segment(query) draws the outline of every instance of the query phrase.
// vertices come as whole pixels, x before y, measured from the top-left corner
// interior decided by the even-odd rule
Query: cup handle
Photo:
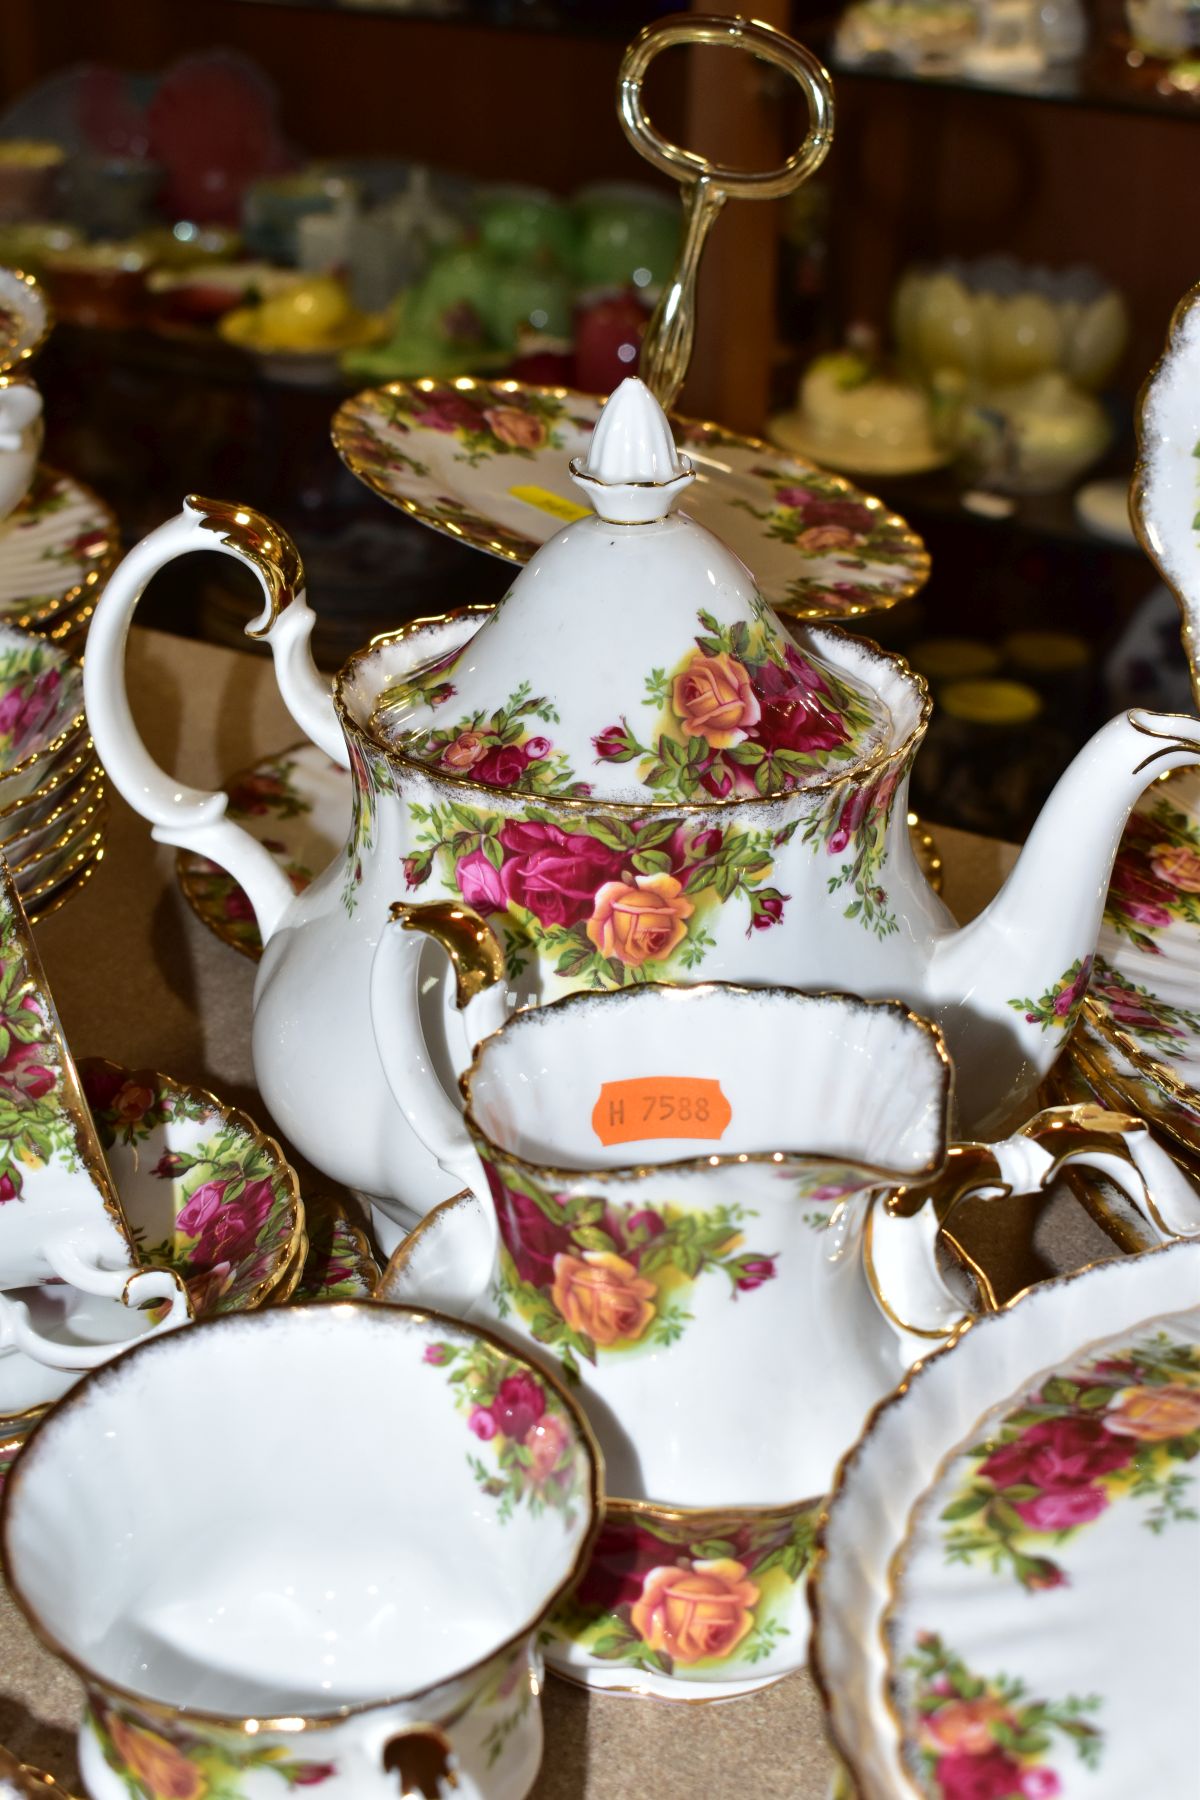
[[[1049,1108],[1035,1115],[1008,1139],[994,1143],[965,1143],[951,1147],[944,1170],[929,1184],[901,1188],[875,1204],[869,1217],[865,1248],[868,1276],[881,1309],[899,1332],[918,1337],[946,1337],[969,1315],[952,1295],[937,1269],[936,1241],[957,1205],[970,1195],[989,1200],[1046,1190],[1068,1164],[1079,1162],[1099,1170],[1123,1190],[1162,1242],[1200,1235],[1200,1194],[1139,1118],[1087,1103]]]
[[[450,1739],[439,1726],[416,1722],[392,1732],[379,1753],[382,1769],[399,1777],[398,1800],[473,1800],[474,1783],[464,1782]]]
[[[419,905],[395,902],[373,957],[370,986],[371,1016],[378,1054],[393,1097],[412,1129],[458,1186],[480,1190],[480,1165],[460,1110],[447,1095],[429,1052],[420,1015],[419,972],[426,939],[433,938],[449,956],[456,978],[456,1001],[469,1046],[496,1030],[508,1012],[502,948],[484,920],[470,908],[453,902],[432,902]]]
[[[218,863],[247,891],[265,943],[295,898],[289,882],[268,851],[226,815],[227,795],[192,788],[171,777],[151,758],[134,724],[125,681],[125,644],[135,609],[151,576],[182,555],[199,550],[222,551],[252,569],[264,593],[264,609],[246,633],[269,641],[283,698],[303,731],[332,759],[348,767],[348,757],[327,684],[315,671],[308,647],[315,618],[306,604],[300,558],[287,533],[251,509],[190,496],[177,516],[153,531],[130,552],[108,580],[89,629],[84,668],[84,693],[88,720],[99,756],[124,799],[152,825],[154,840],[192,851]]]
[[[87,1281],[71,1281],[85,1291],[119,1300],[131,1308],[167,1300],[168,1312],[144,1336],[158,1335],[191,1322],[192,1308],[184,1282],[175,1272],[167,1269],[147,1269],[130,1275],[127,1270],[103,1271],[76,1264],[67,1264],[81,1268],[89,1276]],[[48,1368],[82,1372],[107,1362],[128,1345],[123,1341],[87,1346],[60,1343],[41,1334],[33,1327],[25,1301],[0,1293],[0,1352],[15,1351]],[[103,1275],[111,1278],[103,1287],[97,1278]],[[48,1249],[47,1256],[54,1267],[54,1259]]]

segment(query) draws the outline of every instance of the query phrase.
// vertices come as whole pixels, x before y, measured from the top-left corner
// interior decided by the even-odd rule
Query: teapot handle
[[[460,1109],[448,1096],[431,1058],[421,1018],[419,973],[426,938],[433,938],[446,951],[455,973],[457,1007],[464,1026],[467,1049],[499,1027],[509,1010],[503,953],[495,934],[480,915],[461,903],[445,901],[416,904],[395,902],[374,954],[370,984],[370,1006],[377,1051],[393,1097],[416,1135],[457,1184],[479,1191],[480,1165]]]
[[[1200,1194],[1139,1118],[1088,1103],[1048,1108],[1035,1115],[1008,1139],[994,1143],[965,1143],[952,1146],[942,1173],[927,1185],[898,1189],[871,1208],[864,1251],[868,1277],[883,1313],[901,1334],[927,1338],[946,1338],[969,1316],[942,1280],[935,1257],[938,1237],[956,1206],[970,1195],[988,1199],[1046,1191],[1068,1163],[1082,1162],[1104,1174],[1126,1193],[1162,1242],[1200,1235]]]
[[[84,671],[85,707],[98,754],[124,799],[152,824],[154,840],[192,851],[219,864],[247,891],[265,943],[294,899],[292,888],[268,851],[226,816],[227,795],[188,787],[169,776],[150,756],[133,722],[125,678],[125,646],[134,611],[151,576],[185,553],[217,549],[251,568],[264,592],[264,611],[247,626],[247,636],[266,639],[272,650],[281,694],[298,724],[326,755],[348,768],[348,753],[332,707],[329,686],[315,670],[308,647],[315,619],[305,600],[302,563],[289,536],[261,514],[245,507],[189,496],[179,514],[146,536],[115,570],[97,604],[88,637]]]

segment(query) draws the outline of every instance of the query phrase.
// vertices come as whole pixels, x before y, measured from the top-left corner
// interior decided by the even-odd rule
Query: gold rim
[[[529,1361],[504,1340],[477,1324],[468,1325],[430,1308],[385,1305],[373,1300],[346,1300],[321,1308],[267,1309],[254,1316],[269,1320],[300,1320],[317,1310],[323,1318],[364,1314],[436,1325],[460,1337],[480,1339],[504,1357],[520,1364],[550,1386],[571,1423],[588,1466],[589,1519],[567,1573],[542,1600],[535,1614],[486,1654],[424,1686],[385,1698],[350,1704],[327,1713],[272,1717],[233,1717],[186,1705],[182,1712],[187,1721],[252,1736],[265,1732],[295,1733],[332,1727],[352,1718],[417,1701],[480,1672],[528,1640],[580,1578],[589,1560],[604,1516],[603,1457],[590,1426],[577,1401],[551,1371]],[[10,1553],[10,1533],[16,1495],[28,1476],[27,1451],[38,1443],[47,1422],[39,1423],[0,1493],[0,1560],[7,1571],[9,1590],[26,1621],[43,1646],[75,1672],[90,1689],[98,1689],[144,1715],[170,1722],[181,1720],[181,1705],[158,1701],[104,1678],[62,1645],[44,1623],[15,1576]],[[94,1370],[89,1370],[53,1407],[53,1417],[61,1417],[84,1400],[92,1386],[119,1369],[130,1356],[154,1354],[177,1340],[178,1334],[170,1333],[142,1340]],[[194,1334],[246,1325],[246,1314],[237,1314],[193,1322],[182,1341],[194,1342]]]
[[[37,897],[26,903],[26,913],[31,923],[36,924],[52,916],[78,894],[90,882],[104,857],[102,852],[61,884],[51,884]]]
[[[96,759],[83,756],[75,760],[78,765],[68,777],[52,786],[45,800],[57,799],[58,803],[42,818],[26,825],[21,825],[9,836],[0,838],[0,850],[7,858],[9,846],[23,838],[32,836],[59,824],[63,818],[73,813],[80,813],[84,806],[92,804],[104,791],[105,771]],[[6,821],[0,814],[0,831]]]
[[[120,532],[115,514],[90,486],[74,476],[47,464],[38,462],[38,474],[56,480],[66,481],[95,508],[99,516],[95,530],[105,532],[105,544],[80,582],[61,594],[40,600],[38,596],[29,596],[35,603],[29,610],[4,612],[1,622],[27,630],[53,622],[60,627],[62,635],[67,635],[85,622],[94,606],[100,590],[118,561],[120,553]],[[75,608],[81,616],[64,622],[59,616]]]
[[[29,793],[0,807],[0,822],[24,808],[42,801],[66,786],[90,765],[99,766],[91,738],[81,731],[81,747],[61,768],[52,771],[40,785]],[[0,778],[0,795],[3,791],[3,778]]]
[[[502,400],[524,397],[605,404],[607,396],[562,387],[462,377],[424,378],[412,381],[396,381],[365,390],[341,402],[330,427],[334,448],[352,474],[378,496],[439,533],[516,565],[526,564],[540,545],[498,524],[488,526],[481,518],[475,526],[450,521],[423,501],[403,497],[388,489],[382,478],[372,474],[347,441],[360,421],[357,410],[380,394],[393,395],[484,391]],[[880,590],[876,603],[856,603],[835,613],[779,598],[771,601],[773,608],[791,618],[813,624],[886,611],[918,592],[929,579],[931,559],[920,536],[897,514],[849,480],[756,437],[736,433],[711,422],[669,412],[671,428],[683,427],[682,450],[741,449],[776,462],[783,457],[792,462],[797,477],[816,476],[833,485],[836,497],[864,505],[896,532],[912,555],[913,571],[896,590]]]
[[[746,795],[734,800],[685,801],[623,800],[563,795],[536,795],[517,789],[488,789],[469,775],[433,768],[358,722],[351,712],[346,693],[352,675],[379,650],[435,627],[453,624],[472,615],[493,613],[494,607],[470,606],[412,620],[392,632],[381,634],[349,658],[333,680],[333,704],[345,735],[365,757],[375,753],[424,779],[432,787],[472,793],[478,806],[510,799],[520,806],[531,803],[548,812],[561,812],[570,817],[668,814],[725,818],[740,811],[797,802],[841,788],[875,780],[894,765],[903,765],[924,736],[933,707],[927,683],[901,656],[885,651],[871,639],[851,635],[835,623],[815,623],[810,629],[841,639],[870,660],[884,663],[889,674],[910,685],[919,702],[918,717],[908,734],[893,748],[851,769],[769,794]]]
[[[31,908],[37,908],[41,901],[57,895],[60,888],[86,870],[93,871],[104,860],[107,832],[107,813],[104,825],[62,866],[22,896],[28,915]],[[47,912],[38,912],[39,917],[47,917]]]
[[[1101,1259],[1074,1271],[1032,1285],[1020,1291],[995,1312],[976,1315],[964,1320],[947,1342],[912,1364],[902,1380],[867,1413],[856,1441],[839,1461],[818,1525],[807,1577],[807,1599],[812,1625],[808,1667],[822,1703],[825,1727],[834,1749],[858,1789],[868,1792],[855,1745],[847,1742],[835,1719],[831,1692],[822,1657],[821,1644],[823,1595],[822,1576],[828,1558],[827,1531],[830,1511],[839,1500],[861,1451],[884,1415],[901,1402],[927,1369],[951,1354],[967,1333],[991,1325],[1032,1296],[1076,1282],[1114,1259]],[[1157,1246],[1142,1253],[1145,1258],[1187,1248],[1186,1243],[1176,1242]],[[884,1703],[891,1712],[891,1703],[885,1682]],[[887,1671],[886,1640],[882,1640]],[[882,1631],[883,1615],[882,1609],[878,1628]]]
[[[30,294],[39,300],[43,309],[43,325],[40,332],[29,345],[10,354],[0,351],[0,374],[11,374],[32,361],[44,346],[55,324],[55,314],[46,289],[33,275],[13,266],[6,271],[23,285]]]
[[[906,1173],[848,1156],[818,1155],[797,1149],[768,1152],[718,1152],[632,1165],[593,1169],[536,1162],[494,1143],[475,1120],[471,1086],[490,1047],[500,1036],[541,1025],[550,1017],[601,1002],[607,1007],[636,1002],[638,995],[683,992],[698,995],[713,992],[754,999],[791,999],[797,990],[774,985],[754,987],[729,982],[696,984],[683,990],[671,982],[646,982],[630,988],[604,993],[585,991],[570,994],[542,1006],[522,1008],[474,1047],[471,1062],[457,1080],[464,1102],[464,1122],[474,1141],[486,1145],[490,1155],[540,1182],[598,1181],[618,1185],[654,1175],[677,1175],[728,1166],[781,1164],[799,1159],[818,1167],[851,1168],[873,1178],[876,1184],[897,1188],[910,1185],[916,1177],[936,1175],[946,1161],[947,1129],[943,1123],[941,1153],[915,1170]],[[874,1000],[833,990],[814,990],[805,994],[805,1000],[840,1002],[855,1011],[891,1013],[916,1025],[933,1046],[940,1070],[940,1096],[944,1120],[948,1118],[953,1078],[952,1064],[939,1027],[896,1000]]]
[[[109,817],[103,769],[98,768],[94,775],[89,772],[87,779],[90,785],[67,801],[40,825],[31,828],[30,836],[54,824],[61,827],[53,841],[42,844],[22,858],[7,861],[10,871],[17,878],[35,877],[55,858],[70,849],[84,848],[81,838],[91,844],[103,837]]]

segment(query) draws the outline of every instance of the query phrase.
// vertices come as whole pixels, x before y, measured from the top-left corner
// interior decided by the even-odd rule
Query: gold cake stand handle
[[[675,268],[647,327],[640,356],[640,374],[665,409],[673,405],[686,375],[694,344],[696,275],[708,232],[728,198],[776,199],[794,190],[820,167],[832,143],[834,110],[831,78],[817,57],[804,46],[769,25],[737,17],[692,14],[669,17],[646,26],[627,48],[621,64],[618,87],[618,110],[622,128],[633,146],[654,168],[681,181],[685,225]],[[744,50],[784,70],[799,84],[808,105],[809,128],[800,146],[778,167],[764,171],[727,170],[663,137],[652,124],[642,100],[642,86],[651,63],[665,49],[676,44],[705,45]]]

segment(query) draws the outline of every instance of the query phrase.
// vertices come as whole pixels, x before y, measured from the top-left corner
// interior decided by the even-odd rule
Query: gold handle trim
[[[265,621],[246,626],[246,636],[256,640],[267,637],[283,612],[304,588],[304,570],[296,544],[285,530],[255,508],[189,494],[184,502],[187,510],[195,515],[200,526],[214,533],[226,547],[250,565],[258,575],[267,597],[267,616]]]
[[[456,979],[456,1003],[460,1010],[480,993],[505,980],[504,954],[498,939],[481,915],[462,903],[443,901],[416,904],[397,900],[390,906],[390,917],[406,930],[424,933],[440,944],[450,959]]]

